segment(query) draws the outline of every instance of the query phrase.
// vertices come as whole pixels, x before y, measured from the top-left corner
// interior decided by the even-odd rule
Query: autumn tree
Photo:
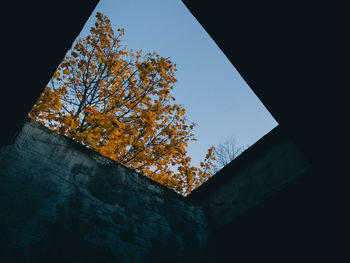
[[[48,85],[30,112],[30,117],[53,130],[74,140],[182,194],[186,195],[209,178],[214,158],[214,147],[209,148],[205,158],[198,168],[190,165],[191,159],[188,155],[186,149],[190,141],[196,140],[193,133],[195,123],[190,123],[186,117],[184,107],[174,103],[175,98],[170,94],[176,81],[175,75],[176,67],[170,60],[153,53],[142,55],[141,51],[134,52],[129,50],[120,42],[124,34],[124,29],[118,29],[115,34],[108,18],[97,12],[95,25],[91,28],[89,35],[76,41],[72,49],[68,52],[52,77]]]

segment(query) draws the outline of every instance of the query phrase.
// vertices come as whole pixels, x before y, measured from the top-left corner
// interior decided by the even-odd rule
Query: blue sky
[[[221,143],[228,136],[234,136],[238,146],[248,147],[253,144],[277,125],[277,123],[216,44],[187,9],[185,5],[179,0],[101,0],[85,25],[80,35],[85,36],[94,22],[96,12],[100,12],[109,18],[114,29],[125,28],[124,42],[129,49],[138,50],[142,49],[145,53],[154,51],[164,57],[170,57],[171,61],[177,65],[176,77],[178,81],[175,86],[173,93],[176,99],[176,103],[185,105],[188,119],[198,124],[194,132],[198,140],[189,144],[188,151],[193,160],[192,164],[197,165],[204,157],[209,147]]]

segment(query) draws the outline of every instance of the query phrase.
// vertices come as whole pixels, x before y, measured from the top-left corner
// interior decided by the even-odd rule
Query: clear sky
[[[129,49],[138,50],[142,49],[144,53],[154,51],[164,57],[170,57],[171,61],[177,65],[176,77],[178,81],[175,86],[173,93],[177,103],[185,106],[188,119],[197,123],[194,133],[198,140],[189,144],[188,151],[193,160],[192,164],[197,165],[204,157],[209,147],[221,143],[228,136],[234,136],[238,146],[248,147],[253,144],[277,125],[277,123],[216,44],[187,9],[181,0],[101,0],[82,30],[81,36],[85,36],[94,22],[96,12],[100,12],[109,18],[114,29],[125,28],[124,43]]]

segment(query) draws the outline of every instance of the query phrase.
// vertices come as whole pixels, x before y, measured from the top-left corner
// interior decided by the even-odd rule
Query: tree
[[[72,49],[68,52],[52,77],[48,85],[30,112],[30,117],[53,130],[74,140],[182,194],[186,195],[209,178],[214,158],[214,147],[209,148],[206,157],[199,167],[190,166],[191,159],[187,154],[186,148],[189,142],[196,140],[192,133],[196,123],[189,123],[183,106],[172,102],[176,99],[170,94],[176,81],[175,77],[176,65],[171,62],[169,58],[162,57],[155,53],[149,53],[142,56],[141,51],[134,52],[121,45],[121,39],[124,34],[124,29],[118,29],[116,35],[112,29],[109,18],[97,12],[97,19],[88,36],[76,41]]]
[[[214,153],[215,151],[215,156],[214,165],[212,169],[212,174],[214,174],[220,170],[234,159],[241,153],[242,153],[243,149],[242,147],[237,147],[236,144],[234,137],[230,136],[226,137],[223,143],[221,143],[216,147],[215,148]]]

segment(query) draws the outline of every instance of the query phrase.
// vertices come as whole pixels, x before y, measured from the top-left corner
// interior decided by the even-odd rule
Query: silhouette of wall
[[[0,239],[0,262],[179,262],[190,261],[194,256],[200,259],[198,251],[203,250],[207,240],[207,225],[205,215],[201,207],[185,201],[182,196],[104,157],[65,137],[60,136],[28,118],[14,144],[0,147],[0,171],[1,179],[0,190],[1,194],[0,205],[1,232]]]
[[[5,262],[208,262],[218,257],[218,251],[213,243],[217,231],[247,211],[302,174],[309,164],[288,136],[284,135],[280,128],[275,129],[186,198],[89,149],[65,137],[59,135],[32,120],[27,119],[15,142],[0,148],[1,208],[0,261]]]
[[[272,195],[282,189],[287,185],[308,172],[311,168],[311,164],[294,143],[292,139],[283,132],[279,126],[266,135],[254,145],[225,167],[203,185],[190,194],[189,199],[204,206],[207,211],[212,228],[216,230],[234,221],[249,210],[253,208]]]
[[[7,41],[3,41],[3,60],[6,61],[7,66],[2,68],[2,75],[6,77],[6,88],[2,89],[1,98],[12,98],[4,101],[0,104],[0,111],[8,113],[3,115],[2,120],[3,124],[1,128],[0,145],[6,144],[12,142],[25,121],[27,115],[42,92],[73,42],[80,32],[99,1],[97,0],[61,0],[54,4],[49,1],[38,0],[34,1],[2,1],[2,9],[6,15],[0,17],[2,24],[7,25],[3,27],[2,32]]]

